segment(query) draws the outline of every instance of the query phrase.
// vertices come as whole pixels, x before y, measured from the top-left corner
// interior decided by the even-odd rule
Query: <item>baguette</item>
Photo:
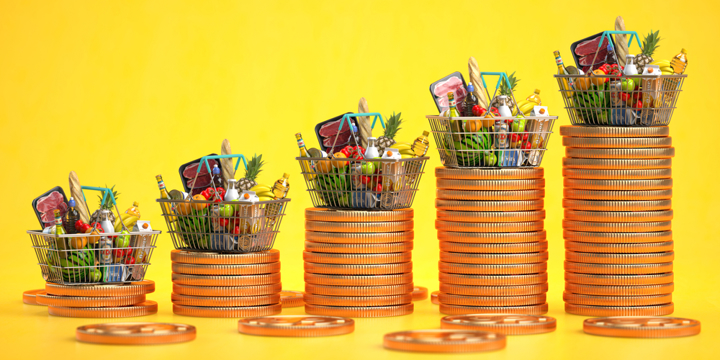
[[[486,94],[486,90],[483,86],[481,80],[479,68],[476,60],[474,57],[470,57],[468,63],[470,81],[473,85],[474,89],[473,93],[474,93],[478,100],[478,104],[482,107],[487,109],[489,103]],[[472,116],[472,114],[464,114],[464,116]]]
[[[228,188],[228,179],[235,179],[235,168],[233,164],[233,158],[221,158],[220,161],[222,169],[223,181],[223,185],[227,191]],[[228,140],[224,139],[221,146],[221,155],[231,155],[232,151]]]
[[[82,190],[77,174],[72,170],[69,175],[69,183],[71,195],[74,199],[76,203],[76,209],[78,212],[81,220],[89,225],[89,211],[85,199],[83,195]]]
[[[367,148],[368,143],[367,139],[372,136],[372,129],[369,117],[363,116],[356,119],[358,123],[359,131],[361,139],[361,144],[363,148]],[[366,100],[364,97],[359,100],[358,109],[358,113],[368,113],[369,111],[368,105]]]
[[[627,39],[625,35],[619,34],[615,35],[616,53],[619,66],[625,66],[626,57],[629,53],[628,48]],[[623,18],[621,16],[617,16],[615,23],[615,31],[624,31],[626,30]]]

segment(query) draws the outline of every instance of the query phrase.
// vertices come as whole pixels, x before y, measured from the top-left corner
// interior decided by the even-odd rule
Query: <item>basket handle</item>
[[[101,202],[101,208],[108,200],[111,201],[115,208],[115,210],[119,218],[121,216],[115,199],[111,189],[103,187],[81,186],[81,192],[86,203],[87,203],[86,197],[84,191],[85,190],[90,190],[99,191],[103,192],[103,198]],[[123,229],[129,231],[124,223],[121,222]],[[97,225],[93,227],[94,231],[97,227]]]
[[[496,96],[497,92],[498,92],[503,79],[504,79],[507,87],[511,91],[511,96],[516,107],[518,114],[520,111],[518,103],[515,99],[514,95],[514,91],[513,91],[507,75],[505,72],[480,72],[480,78],[482,82],[483,87],[484,87],[488,97],[488,98],[492,100],[488,103],[488,107],[492,103]],[[495,90],[491,98],[487,90],[487,86],[485,82],[484,75],[493,76],[499,76],[498,81],[496,85]],[[488,112],[491,110],[487,108]]]
[[[352,131],[353,126],[350,119],[353,118],[374,116],[371,126],[373,130],[378,118],[384,130],[385,126],[384,121],[381,114],[373,112],[374,113],[354,113],[344,114],[341,120],[340,119],[340,124],[332,146],[330,149],[334,149],[339,135],[342,131],[342,126],[346,121],[351,130],[356,146],[359,145],[357,139],[353,130]]]
[[[639,40],[639,37],[636,31],[619,31],[615,30],[611,31],[603,31],[598,45],[598,49],[596,51],[591,65],[590,66],[591,70],[594,65],[598,55],[601,49],[605,38],[609,39],[608,40],[608,45],[612,46],[612,40],[610,35],[630,35],[628,43],[628,48],[632,43],[634,37],[639,46],[642,52],[642,46]]]
[[[196,173],[191,186],[191,191],[195,189],[195,184],[201,168],[204,164],[208,170],[208,174],[210,174],[213,178],[212,169],[210,169],[208,160],[212,159],[233,158],[238,158],[235,167],[235,169],[237,172],[241,159],[246,169],[247,169],[247,162],[245,157],[241,154],[229,154],[225,155],[213,155],[203,156],[200,160]],[[214,182],[211,182],[211,186],[212,186],[214,190],[217,190],[214,185]],[[191,202],[193,197],[190,197]]]

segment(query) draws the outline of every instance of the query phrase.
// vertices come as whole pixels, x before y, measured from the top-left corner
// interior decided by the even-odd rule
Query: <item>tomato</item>
[[[479,105],[474,105],[472,109],[472,112],[474,116],[482,116],[488,111]]]
[[[630,98],[630,94],[624,92],[622,93],[621,94],[621,100],[625,102]]]
[[[375,187],[374,191],[377,192],[381,192],[383,188],[381,183],[378,183]]]
[[[128,256],[126,260],[125,259],[125,264],[126,264],[130,265],[135,264],[136,261],[134,257],[132,256]]]

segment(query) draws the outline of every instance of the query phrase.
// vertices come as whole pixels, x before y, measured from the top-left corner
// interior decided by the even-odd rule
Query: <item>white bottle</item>
[[[512,117],[512,112],[508,106],[507,105],[507,96],[505,95],[501,95],[497,98],[499,98],[499,102],[498,111],[501,117]]]
[[[110,211],[108,210],[102,210],[101,214],[101,218],[100,225],[105,233],[111,233],[115,232],[113,223],[109,220]]]
[[[370,159],[379,157],[379,153],[377,148],[375,144],[376,142],[376,138],[374,137],[368,137],[368,145],[365,152],[363,156],[364,156],[365,159]]]
[[[626,64],[623,73],[625,75],[637,75],[638,73],[636,66],[634,63],[635,59],[634,55],[627,54],[629,55],[626,55]]]
[[[235,200],[239,198],[239,194],[236,187],[237,183],[237,179],[229,179],[228,182],[228,188],[224,196],[224,201],[231,201]]]

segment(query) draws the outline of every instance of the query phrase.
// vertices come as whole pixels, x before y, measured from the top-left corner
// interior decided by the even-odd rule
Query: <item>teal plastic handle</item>
[[[487,86],[484,77],[484,75],[493,76],[499,76],[498,81],[496,85],[496,90],[500,85],[503,79],[505,79],[507,85],[510,90],[511,87],[508,76],[505,72],[480,72],[480,78],[482,82],[483,86],[486,90],[487,93]]]
[[[642,50],[642,46],[639,40],[639,38],[638,34],[634,31],[603,31],[602,35],[601,36],[601,40],[598,46],[599,51],[603,43],[603,40],[606,36],[608,39],[608,43],[612,45],[612,42],[610,38],[610,35],[630,35],[630,38],[628,42],[628,48],[632,43],[633,37],[635,38],[640,48],[640,50]]]
[[[373,123],[372,121],[371,127],[373,130],[377,120],[380,119],[381,124],[384,130],[385,126],[384,121],[381,114],[377,113],[355,113],[351,114],[345,114],[342,118],[338,129],[338,133],[340,133],[343,125],[346,121],[348,124],[348,126],[351,126],[350,118],[354,118],[368,116],[374,116]]]
[[[243,154],[230,154],[228,155],[210,155],[202,157],[199,163],[198,169],[200,169],[204,163],[206,165],[209,174],[212,174],[212,170],[210,169],[209,164],[207,160],[211,159],[234,158],[238,158],[235,168],[237,172],[241,159],[247,169],[247,162]]]
[[[116,201],[112,192],[111,189],[102,187],[82,186],[81,185],[81,190],[83,197],[84,201],[87,203],[86,197],[84,191],[82,190],[89,190],[100,191],[104,193],[103,198],[100,206],[104,205],[107,200],[109,194],[109,197],[112,202],[112,204],[116,206]]]

